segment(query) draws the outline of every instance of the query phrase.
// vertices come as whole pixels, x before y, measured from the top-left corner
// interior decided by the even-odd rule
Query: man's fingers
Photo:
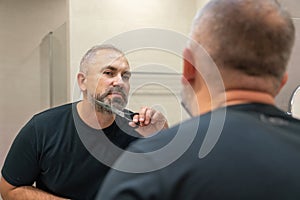
[[[133,128],[137,126],[137,124],[133,121],[131,122],[129,122],[129,126],[133,127]]]
[[[147,107],[142,107],[139,113],[138,120],[139,121],[141,126],[149,124],[149,123],[151,119],[151,109]]]
[[[148,125],[151,121],[152,120],[154,115],[152,114],[154,113],[152,109],[151,108],[147,108],[145,115],[145,118],[144,125]]]

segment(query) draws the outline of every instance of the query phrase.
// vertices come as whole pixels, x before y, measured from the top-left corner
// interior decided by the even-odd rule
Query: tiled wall
[[[290,12],[293,18],[296,29],[296,40],[292,55],[289,63],[288,70],[289,79],[286,85],[282,90],[280,94],[277,96],[276,101],[277,105],[281,108],[287,111],[288,109],[289,101],[292,94],[292,93],[299,84],[300,86],[300,32],[300,4],[298,0],[280,0],[280,1]]]

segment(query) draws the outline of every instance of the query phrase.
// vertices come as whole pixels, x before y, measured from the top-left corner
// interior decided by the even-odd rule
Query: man
[[[146,136],[167,127],[167,122],[163,115],[159,112],[147,107],[142,108],[139,114],[135,114],[131,122],[124,118],[115,115],[111,109],[122,111],[127,103],[130,86],[129,82],[131,73],[127,59],[121,51],[111,45],[100,45],[92,48],[86,53],[81,62],[77,80],[80,88],[83,93],[83,100],[51,109],[36,115],[25,125],[16,138],[9,152],[2,170],[2,177],[0,185],[0,189],[3,199],[40,199],[94,199],[103,180],[111,165],[129,143],[142,136]],[[131,112],[126,110],[129,118]],[[36,187],[32,186],[35,181]]]
[[[113,167],[118,170],[112,170],[106,178],[97,199],[113,200],[154,199],[216,200],[227,199],[300,199],[300,122],[274,106],[274,98],[287,80],[286,69],[294,41],[295,33],[293,22],[286,11],[280,6],[276,0],[211,0],[196,16],[193,24],[189,46],[184,50],[183,91],[183,103],[194,117],[151,138],[147,141],[139,141],[130,146],[129,151],[138,152],[141,160],[138,167],[131,163],[133,159],[127,154],[122,155]],[[215,66],[195,42],[201,45],[211,57]],[[168,163],[163,162],[173,156],[173,161]],[[163,151],[165,156],[159,156]],[[217,80],[220,75],[222,81]]]

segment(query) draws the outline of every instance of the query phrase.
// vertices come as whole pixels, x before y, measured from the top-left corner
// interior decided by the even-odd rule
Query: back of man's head
[[[192,31],[192,37],[203,46],[220,69],[228,69],[238,71],[249,76],[258,77],[271,77],[279,82],[284,74],[291,52],[295,36],[295,28],[288,12],[283,9],[276,0],[211,0],[197,15],[195,18]]]

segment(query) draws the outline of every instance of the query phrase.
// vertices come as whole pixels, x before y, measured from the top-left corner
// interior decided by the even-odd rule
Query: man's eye
[[[111,76],[113,75],[113,72],[109,71],[104,71],[103,74]]]
[[[131,77],[130,74],[123,74],[122,77],[123,80],[128,81],[130,78]]]

